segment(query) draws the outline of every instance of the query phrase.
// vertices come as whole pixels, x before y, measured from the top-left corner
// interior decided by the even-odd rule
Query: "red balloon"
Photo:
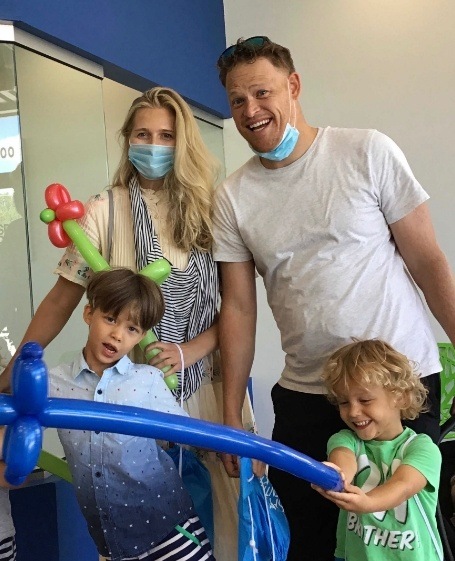
[[[58,220],[62,221],[81,218],[84,214],[85,211],[84,206],[81,202],[77,200],[73,200],[59,205],[55,212]]]
[[[62,185],[58,183],[50,184],[46,189],[45,194],[45,200],[48,207],[55,211],[60,204],[70,202],[71,198],[69,193],[67,189]]]
[[[60,221],[55,220],[48,224],[48,232],[49,238],[52,244],[60,248],[64,248],[68,246],[71,242],[71,240],[64,230]]]

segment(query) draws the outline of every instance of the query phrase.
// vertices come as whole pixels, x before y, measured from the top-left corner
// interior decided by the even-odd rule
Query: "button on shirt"
[[[166,537],[176,525],[182,523],[194,515],[192,502],[182,483],[172,459],[156,443],[154,439],[93,431],[59,429],[58,433],[66,455],[80,507],[86,519],[90,533],[102,555],[111,557],[113,561],[128,557],[135,557],[150,550]],[[159,370],[148,365],[133,364],[126,355],[114,366],[105,370],[101,378],[89,368],[82,354],[72,363],[58,366],[50,371],[50,396],[55,397],[81,399],[105,403],[131,406],[186,416],[167,387]]]

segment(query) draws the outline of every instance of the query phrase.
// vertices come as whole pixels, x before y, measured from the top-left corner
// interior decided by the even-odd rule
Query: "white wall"
[[[455,49],[455,3],[451,0],[289,0],[282,2],[270,0],[224,0],[227,44],[232,44],[240,37],[267,35],[273,40],[290,48],[297,70],[301,75],[304,89],[301,100],[306,120],[313,126],[327,125],[378,129],[392,137],[404,151],[417,178],[431,195],[430,207],[439,241],[455,269],[455,250],[452,203],[455,174],[455,144],[452,137],[455,126],[455,67],[453,56]],[[259,318],[256,355],[253,370],[256,419],[261,435],[270,436],[273,420],[270,391],[283,366],[283,355],[279,343],[279,335],[266,302],[261,278],[259,281]],[[250,151],[230,120],[225,125],[225,149],[227,173],[232,172],[251,156]],[[448,341],[441,328],[434,322],[437,341]]]

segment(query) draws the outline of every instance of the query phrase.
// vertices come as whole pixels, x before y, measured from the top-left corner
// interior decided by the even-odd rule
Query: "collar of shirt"
[[[89,367],[85,359],[82,350],[78,357],[77,356],[72,364],[71,376],[74,381],[80,374],[85,373],[91,373],[99,379],[101,378],[94,372]],[[103,375],[111,372],[115,372],[121,375],[125,375],[129,373],[128,372],[132,364],[133,364],[126,354],[115,364],[115,365],[111,367],[104,370]]]

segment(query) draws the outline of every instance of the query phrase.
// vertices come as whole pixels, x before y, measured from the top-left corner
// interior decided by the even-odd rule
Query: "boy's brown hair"
[[[352,381],[368,389],[370,385],[381,386],[387,391],[402,399],[401,419],[415,419],[422,412],[426,410],[425,403],[428,392],[417,375],[412,364],[405,355],[401,354],[384,341],[373,339],[375,340],[356,341],[337,350],[328,360],[324,368],[322,377],[328,392],[328,399],[336,404],[339,393],[347,390]]]
[[[162,293],[158,285],[146,276],[126,268],[111,269],[94,273],[88,284],[86,292],[89,306],[94,310],[99,309],[104,313],[111,313],[115,318],[125,309],[129,310],[131,320],[146,331],[156,325],[163,317],[165,306]]]
[[[276,67],[286,70],[289,75],[295,71],[294,63],[289,49],[271,41],[266,36],[259,38],[263,40],[262,44],[258,45],[248,39],[239,38],[234,46],[230,47],[231,51],[230,53],[227,48],[221,55],[218,60],[217,65],[220,80],[224,87],[226,86],[226,78],[228,73],[236,66],[243,63],[253,63],[259,58],[265,58]]]

